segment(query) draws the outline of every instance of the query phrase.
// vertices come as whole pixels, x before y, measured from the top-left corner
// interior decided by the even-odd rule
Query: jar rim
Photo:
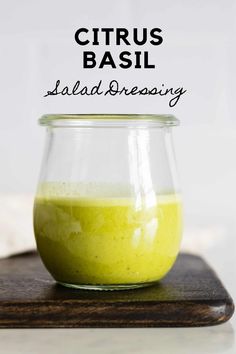
[[[179,125],[179,121],[174,115],[170,114],[111,114],[105,113],[107,114],[46,114],[41,116],[38,121],[40,125],[53,126],[77,126],[93,124],[96,122],[106,124],[113,125],[113,123],[134,123],[136,124],[148,122],[157,124],[159,126],[175,126]]]

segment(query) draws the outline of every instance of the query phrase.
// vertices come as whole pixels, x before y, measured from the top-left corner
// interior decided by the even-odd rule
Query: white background
[[[51,112],[56,113],[68,112],[81,113],[173,113],[181,120],[181,126],[175,129],[174,138],[179,171],[185,203],[185,232],[183,245],[194,251],[204,254],[220,275],[233,296],[236,294],[232,279],[235,278],[235,262],[236,240],[235,202],[236,194],[236,130],[234,105],[236,98],[235,82],[236,76],[236,2],[232,0],[191,0],[143,1],[135,0],[105,1],[60,1],[0,0],[0,109],[0,194],[33,194],[36,187],[43,147],[44,130],[37,125],[37,120],[40,115]],[[150,53],[151,62],[156,63],[156,69],[147,70],[98,69],[82,70],[82,49],[74,40],[74,33],[80,27],[126,27],[130,29],[134,27],[162,28],[163,44],[157,47],[146,46]],[[184,86],[188,91],[174,108],[169,108],[167,100],[156,97],[95,97],[91,98],[79,97],[56,97],[42,98],[48,89],[52,89],[56,80],[60,79],[66,84],[70,84],[80,79],[86,84],[94,84],[100,79],[107,81],[116,77],[125,84],[135,83],[152,86],[164,83],[168,86]],[[117,54],[117,49],[111,46],[110,50]],[[98,52],[108,49],[100,46]]]

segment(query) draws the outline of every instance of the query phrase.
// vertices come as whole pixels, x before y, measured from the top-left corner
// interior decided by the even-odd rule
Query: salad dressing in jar
[[[135,288],[151,285],[163,278],[173,265],[178,254],[182,232],[182,203],[176,176],[176,170],[171,137],[171,128],[179,123],[173,116],[165,115],[47,115],[40,118],[40,124],[47,126],[47,139],[40,179],[34,205],[34,228],[38,251],[46,267],[57,282],[69,287],[100,290],[113,290]]]

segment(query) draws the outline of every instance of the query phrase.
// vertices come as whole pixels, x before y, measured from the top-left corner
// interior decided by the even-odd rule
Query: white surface
[[[64,354],[68,353],[73,354],[77,353],[90,354],[152,354],[156,353],[165,354],[225,354],[235,354],[234,337],[233,329],[230,323],[216,327],[212,327],[188,329],[70,329],[66,330],[62,329],[42,330],[1,330],[0,334],[1,346],[1,353],[14,354]]]
[[[35,248],[35,242],[33,234],[33,220],[32,216],[33,212],[33,195],[19,195],[15,194],[11,195],[5,194],[0,196],[0,228],[1,232],[0,241],[0,258],[2,258],[16,254],[24,252],[29,251]]]

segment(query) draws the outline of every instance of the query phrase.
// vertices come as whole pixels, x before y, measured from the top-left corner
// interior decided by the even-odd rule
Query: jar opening
[[[47,114],[42,116],[39,120],[39,124],[45,126],[66,127],[70,127],[101,126],[110,126],[108,127],[117,126],[137,126],[149,124],[154,125],[159,127],[170,126],[175,126],[179,125],[179,120],[175,116],[167,114]]]

